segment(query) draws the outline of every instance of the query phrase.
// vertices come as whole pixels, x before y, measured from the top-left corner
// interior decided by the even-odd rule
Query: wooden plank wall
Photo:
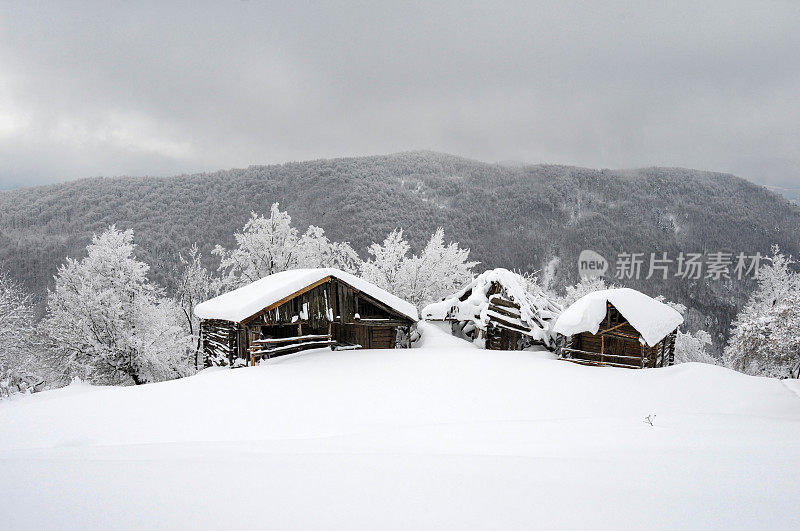
[[[674,352],[675,332],[671,333],[663,340],[652,347],[648,346],[628,337],[615,336],[611,333],[596,335],[585,332],[564,340],[561,355],[562,359],[570,359],[574,361],[583,361],[594,364],[605,364],[635,368],[652,368],[669,366],[674,364]]]
[[[356,324],[342,324],[336,323],[333,327],[333,333],[337,343],[344,345],[359,345],[363,348],[385,349],[395,348],[395,343],[397,335],[397,326],[372,326]]]
[[[410,328],[414,322],[389,312],[385,305],[332,278],[319,284],[271,309],[256,314],[242,324],[216,320],[204,320],[201,324],[201,332],[203,339],[203,350],[207,359],[224,357],[232,364],[238,358],[250,361],[252,351],[265,349],[254,342],[265,338],[298,338],[298,350],[311,343],[299,339],[311,335],[328,335],[339,344],[346,346],[359,345],[364,348],[396,348],[399,327]],[[282,348],[278,352],[289,353],[297,350]]]

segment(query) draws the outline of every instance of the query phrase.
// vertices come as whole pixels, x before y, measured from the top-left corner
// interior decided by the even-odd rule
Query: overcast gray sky
[[[430,149],[488,161],[512,160],[613,168],[666,165],[731,172],[765,184],[800,187],[800,1],[726,1],[524,2],[515,3],[454,1],[416,7],[410,2],[259,2],[204,3],[34,2],[0,2],[0,187],[31,185],[95,175],[164,175],[297,160]]]

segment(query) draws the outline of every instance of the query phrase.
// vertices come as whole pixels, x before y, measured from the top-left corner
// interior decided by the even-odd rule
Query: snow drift
[[[649,371],[586,367],[554,360],[549,353],[484,351],[423,322],[422,347],[398,350],[312,351],[270,360],[259,366],[235,370],[211,369],[181,380],[123,388],[76,386],[0,402],[0,514],[5,528],[116,528],[431,529],[636,528],[797,529],[800,491],[800,398],[780,380],[750,377],[718,367],[692,363]],[[647,415],[655,415],[654,427],[642,422]]]

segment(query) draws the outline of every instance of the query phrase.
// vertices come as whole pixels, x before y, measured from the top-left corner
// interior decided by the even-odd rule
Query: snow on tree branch
[[[148,266],[134,258],[133,230],[119,231],[113,225],[100,235],[95,235],[87,249],[87,256],[81,260],[68,259],[59,269],[55,279],[55,289],[48,294],[48,313],[40,327],[48,337],[64,382],[77,377],[96,383],[112,384],[133,382],[137,384],[172,379],[191,373],[187,355],[187,337],[180,327],[179,310],[173,300],[162,297],[162,290],[149,282],[146,276]]]

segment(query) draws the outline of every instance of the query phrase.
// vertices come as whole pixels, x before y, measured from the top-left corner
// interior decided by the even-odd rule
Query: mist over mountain
[[[232,246],[234,232],[242,227],[252,210],[264,214],[275,200],[292,215],[294,225],[303,229],[310,224],[321,226],[332,240],[349,241],[363,257],[370,242],[382,240],[393,228],[402,227],[412,246],[418,249],[438,226],[444,227],[447,238],[471,249],[471,258],[481,261],[479,270],[496,267],[533,271],[551,268],[553,288],[577,281],[577,257],[582,249],[593,249],[612,261],[619,252],[666,253],[673,259],[681,252],[769,253],[772,243],[795,255],[800,254],[800,208],[784,197],[732,175],[677,168],[645,168],[634,170],[599,170],[558,165],[490,164],[438,153],[414,152],[380,156],[309,161],[163,178],[121,177],[87,179],[43,187],[0,191],[0,266],[41,297],[66,256],[81,257],[92,234],[114,223],[120,229],[134,228],[138,257],[150,264],[153,278],[169,288],[178,254],[197,242],[210,269],[219,265],[209,251],[217,244]],[[688,280],[670,277],[666,280],[614,280],[653,295],[662,294],[691,308],[689,326],[706,328],[718,336],[725,333],[736,310],[749,293],[750,282],[736,280]]]
[[[800,187],[780,186],[769,186],[765,185],[765,187],[774,192],[779,194],[788,199],[795,204],[800,204]]]

